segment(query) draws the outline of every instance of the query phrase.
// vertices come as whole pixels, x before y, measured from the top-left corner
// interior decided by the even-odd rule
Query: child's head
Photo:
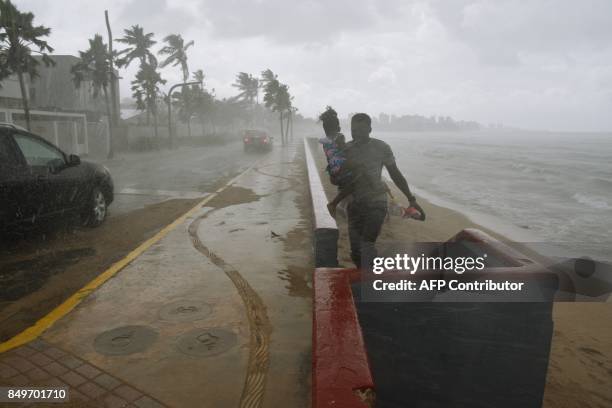
[[[340,126],[338,118],[337,113],[331,106],[327,106],[325,111],[321,115],[320,113],[319,119],[322,123],[326,136],[330,136],[335,134],[340,131]]]

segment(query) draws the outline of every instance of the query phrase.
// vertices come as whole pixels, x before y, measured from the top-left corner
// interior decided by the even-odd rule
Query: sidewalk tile
[[[21,372],[26,372],[36,367],[24,358],[16,355],[3,359],[4,363]]]
[[[164,405],[163,405],[158,402],[147,396],[144,396],[134,402],[134,406],[135,405],[140,408],[164,408]]]
[[[74,388],[70,388],[68,391],[69,400],[72,401],[77,401],[84,402],[90,400],[88,397]]]
[[[142,393],[141,393],[135,389],[127,385],[123,385],[112,391],[116,394],[130,402],[135,400],[142,396]]]
[[[53,362],[49,364],[42,367],[44,369],[50,373],[55,376],[59,376],[69,371],[68,368],[67,368],[60,364],[56,362]]]
[[[50,348],[44,351],[45,354],[52,358],[57,360],[67,355],[67,353],[57,348],[53,347]]]
[[[37,350],[34,349],[29,347],[26,345],[27,346],[18,347],[15,351],[16,354],[23,357],[27,357],[35,353],[37,353]]]
[[[107,408],[122,408],[127,407],[129,403],[125,400],[114,395],[110,394],[104,398],[104,407]]]
[[[29,345],[28,346],[38,351],[44,351],[49,348],[50,348],[50,345],[44,341],[40,339],[37,339],[27,344]]]
[[[26,376],[32,380],[32,381],[39,382],[47,379],[50,378],[50,374],[44,370],[40,369],[42,368],[35,367],[35,368],[27,372],[26,371]]]
[[[58,359],[59,362],[65,366],[71,369],[75,369],[80,366],[84,363],[83,361],[73,356],[70,355],[66,355]]]
[[[22,374],[19,374],[15,376],[8,379],[8,383],[13,386],[22,387],[27,386],[30,382],[30,381],[26,376]]]
[[[94,382],[106,389],[111,390],[117,387],[121,384],[121,382],[115,378],[105,373],[103,373],[94,379]]]
[[[4,363],[0,363],[0,379],[4,379],[12,377],[19,373],[18,372],[18,371],[12,367]]]
[[[106,390],[96,384],[91,382],[88,382],[78,387],[78,390],[87,396],[93,399],[96,399],[102,396],[102,395],[106,393]]]
[[[53,362],[53,359],[46,355],[40,352],[37,352],[28,357],[28,360],[33,363],[41,367],[49,364]]]
[[[76,368],[75,371],[89,379],[93,379],[101,373],[101,371],[93,366],[87,363],[84,364]]]
[[[79,374],[73,371],[70,371],[60,376],[60,378],[68,384],[73,387],[77,387],[87,381],[88,380]]]

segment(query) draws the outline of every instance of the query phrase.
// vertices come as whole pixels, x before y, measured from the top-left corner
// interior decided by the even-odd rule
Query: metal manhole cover
[[[212,307],[208,304],[202,301],[192,300],[180,300],[167,305],[161,308],[159,312],[159,318],[162,320],[185,321],[192,321],[204,319],[212,312]]]
[[[101,333],[94,339],[94,347],[98,353],[106,355],[127,355],[144,351],[155,342],[159,334],[153,329],[147,326],[132,325],[120,327]]]
[[[208,357],[224,353],[237,344],[237,337],[235,333],[226,329],[214,328],[208,329],[199,329],[193,330],[180,336],[177,343],[177,347],[182,353],[193,356]]]

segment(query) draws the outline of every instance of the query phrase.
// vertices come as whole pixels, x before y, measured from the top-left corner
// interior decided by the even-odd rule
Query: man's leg
[[[348,224],[348,228],[351,254],[351,258],[353,262],[358,268],[361,267],[361,246],[363,223],[362,216],[362,212],[357,204],[353,202],[349,203],[347,208]]]
[[[387,207],[383,204],[373,204],[365,208],[362,220],[361,237],[360,248],[361,246],[361,256],[362,268],[370,268],[373,262],[373,260],[377,255],[375,244],[380,233],[387,214]]]

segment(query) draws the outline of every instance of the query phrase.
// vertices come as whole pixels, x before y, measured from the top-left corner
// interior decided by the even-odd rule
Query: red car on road
[[[245,130],[243,138],[244,151],[246,152],[256,150],[263,150],[268,151],[272,149],[273,138],[268,135],[267,132],[259,130]]]

